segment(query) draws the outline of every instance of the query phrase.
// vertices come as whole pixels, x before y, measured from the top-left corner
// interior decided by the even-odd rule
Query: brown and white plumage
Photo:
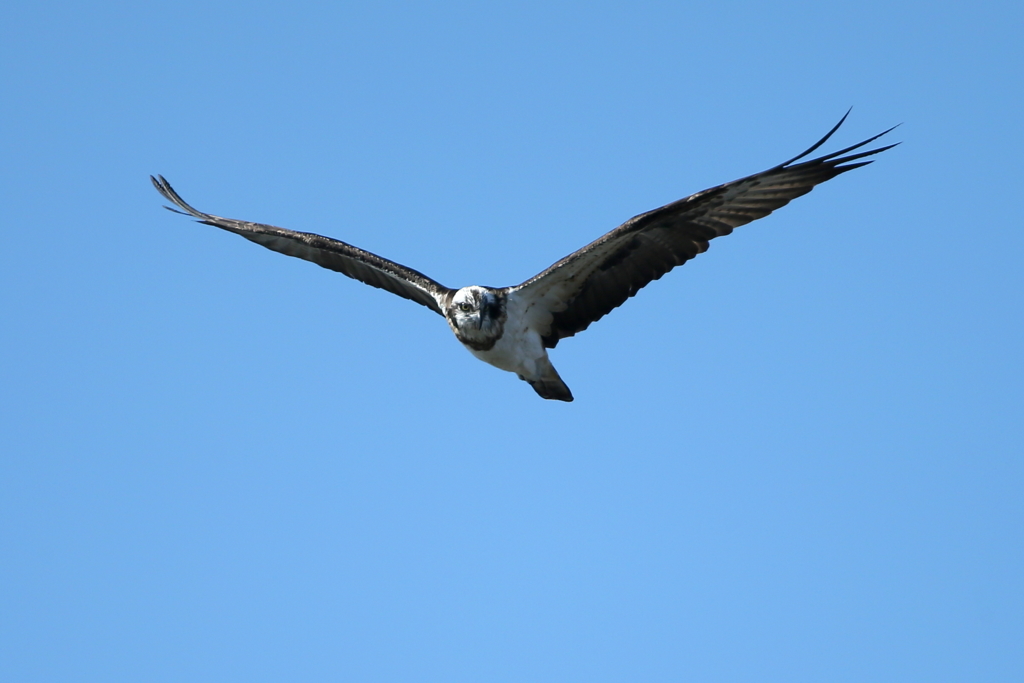
[[[733,229],[767,215],[837,175],[873,162],[865,159],[895,146],[890,145],[852,154],[893,129],[842,150],[807,161],[800,161],[823,145],[847,119],[845,115],[827,135],[799,156],[765,171],[703,191],[631,219],[520,285],[502,288],[468,287],[456,290],[443,286],[421,273],[345,243],[323,236],[206,214],[187,205],[162,176],[151,178],[156,189],[182,212],[204,223],[236,233],[271,250],[310,261],[421,304],[444,316],[461,343],[476,356],[529,382],[541,397],[569,401],[573,397],[548,360],[547,349],[585,329],[632,296],[644,286],[707,249],[711,239],[731,233]]]

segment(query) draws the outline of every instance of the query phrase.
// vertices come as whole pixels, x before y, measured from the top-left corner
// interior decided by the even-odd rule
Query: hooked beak
[[[483,324],[485,317],[490,318],[497,319],[499,314],[499,309],[498,302],[489,295],[485,295],[480,302],[480,309],[478,321],[478,329],[482,329]]]

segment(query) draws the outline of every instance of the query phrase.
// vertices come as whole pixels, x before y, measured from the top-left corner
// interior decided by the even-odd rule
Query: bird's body
[[[633,218],[518,286],[499,288],[477,286],[449,289],[419,272],[331,238],[201,213],[183,201],[162,177],[152,178],[155,187],[183,212],[203,222],[237,234],[273,250],[310,261],[414,301],[444,316],[457,339],[477,358],[526,380],[542,398],[571,401],[573,396],[552,365],[546,352],[564,338],[575,335],[634,295],[646,284],[707,249],[710,240],[766,215],[832,177],[872,162],[859,160],[895,146],[891,145],[856,154],[848,154],[890,131],[835,153],[809,161],[794,164],[823,144],[842,124],[846,116],[823,138],[804,153],[767,171],[703,191]]]
[[[500,369],[514,373],[532,386],[542,397],[571,401],[573,396],[551,364],[536,321],[532,319],[532,307],[529,299],[514,291],[509,293],[500,289],[472,286],[458,291],[453,298],[452,314],[446,316],[457,339],[477,358]],[[462,321],[458,313],[458,304],[464,300],[470,302],[477,299],[487,299],[495,303],[489,309],[485,306],[480,308],[484,321],[476,328],[476,319],[471,316]],[[488,310],[497,314],[489,315]]]

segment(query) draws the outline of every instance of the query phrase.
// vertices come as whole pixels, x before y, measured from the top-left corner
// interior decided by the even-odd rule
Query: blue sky
[[[445,3],[177,3],[7,4],[0,11],[0,195],[4,203],[0,257],[0,679],[14,681],[1004,681],[1024,678],[1024,359],[1024,234],[1019,216],[1024,12],[1018,3],[867,2],[846,3]],[[898,124],[899,148],[723,239],[551,354],[576,403],[543,402],[523,383],[472,358],[427,309],[164,211],[147,175],[161,172],[200,210],[334,236],[418,269],[449,286],[516,284],[635,214],[789,159],[826,132],[853,105],[831,151]]]

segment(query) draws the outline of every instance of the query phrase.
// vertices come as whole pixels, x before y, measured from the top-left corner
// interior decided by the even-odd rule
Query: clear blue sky
[[[0,679],[7,681],[358,681],[363,682],[1024,681],[1024,234],[1021,212],[1024,11],[1020,3],[859,2],[571,3],[6,3],[0,11],[0,195],[3,199],[0,274]],[[724,239],[552,353],[577,402],[543,402],[523,383],[470,357],[439,317],[414,304],[165,211],[147,176],[161,172],[201,210],[334,236],[412,266],[451,286],[516,284],[635,214],[784,161],[818,138],[854,105],[831,150],[898,124],[899,148]]]

